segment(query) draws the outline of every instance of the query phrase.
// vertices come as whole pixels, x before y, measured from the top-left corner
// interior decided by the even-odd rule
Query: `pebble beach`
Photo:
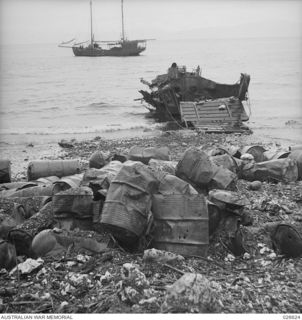
[[[29,135],[15,140],[11,137],[4,142],[0,142],[0,150],[2,158],[11,160],[12,179],[24,178],[27,168],[29,162],[33,160],[54,159],[63,159],[66,150],[62,149],[58,144],[62,139],[65,140],[88,144],[100,138],[107,141],[108,147],[107,151],[114,150],[116,145],[122,146],[127,140],[127,145],[134,145],[139,144],[151,146],[160,142],[162,137],[167,134],[166,128],[160,125],[154,129],[148,129],[144,128],[128,130],[113,131],[91,134],[53,135],[51,139],[47,136],[33,137]],[[235,144],[239,140],[242,145],[259,145],[268,146],[275,149],[287,150],[291,146],[302,143],[300,132],[300,127],[291,129],[289,126],[286,130],[279,130],[279,131],[264,129],[258,129],[250,135],[218,134],[198,133],[208,141],[221,141],[219,142],[227,141]],[[175,144],[182,144],[182,137],[199,135],[193,130],[184,129],[182,130],[171,131],[171,137],[175,137]],[[74,151],[72,155],[75,159],[79,158],[81,155]],[[187,141],[186,146],[190,147],[190,141]]]
[[[201,304],[188,305],[185,307],[170,300],[167,288],[187,273],[199,274],[201,286],[210,284],[215,304],[210,306],[210,312],[220,313],[300,313],[302,308],[299,298],[302,292],[301,271],[301,258],[286,259],[272,250],[266,230],[270,225],[283,222],[301,224],[301,209],[302,189],[301,180],[287,184],[262,182],[260,190],[251,191],[246,180],[239,180],[237,184],[237,192],[249,199],[250,203],[248,207],[253,224],[242,229],[254,236],[253,240],[248,239],[247,244],[258,253],[253,256],[246,254],[242,257],[235,257],[224,246],[219,238],[211,238],[207,258],[187,257],[170,265],[144,261],[142,253],[128,253],[119,246],[108,248],[108,252],[101,255],[90,252],[80,254],[74,249],[61,259],[44,258],[43,267],[39,272],[17,279],[12,275],[3,274],[0,278],[0,284],[5,284],[10,295],[4,298],[0,310],[10,312],[109,313],[125,313],[200,312]],[[12,171],[14,180],[25,180],[28,162],[37,159],[79,159],[83,170],[87,169],[90,156],[98,150],[108,157],[117,154],[127,154],[131,147],[136,146],[144,148],[165,146],[169,148],[172,161],[180,160],[185,150],[192,146],[210,148],[217,146],[242,146],[259,144],[260,138],[254,135],[224,134],[207,134],[190,130],[169,130],[158,132],[145,132],[145,136],[130,135],[117,138],[97,136],[93,138],[78,140],[72,139],[63,147],[56,143],[18,146],[9,154],[13,162]],[[122,287],[118,287],[121,275],[125,267],[139,268],[140,279],[144,279],[148,294],[139,294],[131,298]],[[94,231],[76,230],[69,232],[70,236],[95,239],[103,241],[109,237]],[[294,141],[281,145],[280,140],[261,139],[261,144],[267,149],[275,150],[293,145]],[[23,300],[27,298],[38,305],[25,304]],[[89,286],[81,281],[84,276]],[[20,291],[14,290],[19,282]],[[68,277],[73,278],[71,287]],[[183,294],[180,299],[188,299]],[[40,293],[38,298],[36,292]]]

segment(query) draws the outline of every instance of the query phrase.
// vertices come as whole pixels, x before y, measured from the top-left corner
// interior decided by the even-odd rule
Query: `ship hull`
[[[137,56],[142,52],[146,49],[137,47],[136,48],[130,47],[114,47],[109,49],[95,48],[87,47],[83,48],[79,47],[72,47],[73,52],[75,56],[99,57],[106,56],[114,56],[118,57],[129,56]]]

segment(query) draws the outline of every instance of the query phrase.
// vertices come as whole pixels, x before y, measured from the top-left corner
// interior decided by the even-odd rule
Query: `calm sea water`
[[[155,41],[147,43],[147,50],[139,57],[74,57],[71,49],[60,48],[55,44],[1,46],[1,105],[0,109],[1,123],[1,141],[12,135],[16,140],[29,134],[37,137],[46,136],[51,137],[58,134],[99,133],[124,129],[155,126],[154,121],[146,116],[149,112],[136,98],[141,97],[138,91],[147,87],[140,83],[140,78],[150,81],[158,74],[164,74],[173,61],[180,65],[186,65],[188,70],[200,65],[204,77],[223,83],[236,83],[242,71],[251,75],[251,80],[249,92],[252,112],[249,124],[255,131],[266,129],[277,136],[282,128],[286,129],[297,138],[302,126],[302,52],[301,39],[293,38],[277,38],[273,39],[215,39]]]

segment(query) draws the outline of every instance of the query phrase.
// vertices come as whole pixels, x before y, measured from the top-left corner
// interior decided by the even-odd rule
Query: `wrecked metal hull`
[[[167,121],[176,120],[181,122],[188,126],[194,126],[206,130],[230,132],[244,130],[248,129],[241,123],[250,119],[244,108],[242,101],[248,101],[248,90],[250,79],[249,74],[242,74],[238,82],[234,84],[221,84],[211,80],[202,77],[194,72],[179,72],[178,77],[173,79],[169,78],[168,74],[160,75],[153,80],[151,84],[143,80],[141,81],[149,86],[150,91],[141,90],[142,98],[147,104],[147,107],[155,118],[160,121]]]

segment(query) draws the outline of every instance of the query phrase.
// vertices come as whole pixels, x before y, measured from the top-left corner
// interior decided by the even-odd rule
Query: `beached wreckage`
[[[178,67],[174,62],[166,74],[159,75],[150,83],[141,78],[141,82],[145,84],[149,87],[150,91],[140,90],[144,101],[148,104],[147,108],[151,111],[154,117],[160,121],[176,120],[188,127],[193,127],[210,132],[236,132],[249,131],[249,128],[242,123],[248,121],[249,117],[242,102],[246,101],[249,107],[248,90],[250,79],[248,74],[242,73],[238,82],[234,84],[221,84],[203,77],[202,78],[199,65],[193,72],[188,72],[185,67]]]

